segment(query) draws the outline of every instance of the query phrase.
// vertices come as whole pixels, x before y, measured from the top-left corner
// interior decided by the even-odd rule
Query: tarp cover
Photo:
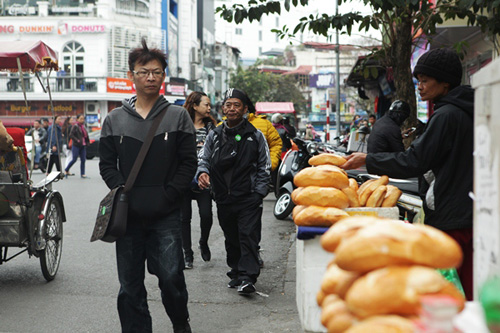
[[[0,41],[0,70],[6,70],[16,72],[18,69],[17,58],[20,59],[22,70],[35,72],[44,69],[49,69],[58,70],[58,58],[57,53],[41,41]]]
[[[257,102],[255,106],[256,109],[256,113],[295,113],[294,107],[292,102]]]

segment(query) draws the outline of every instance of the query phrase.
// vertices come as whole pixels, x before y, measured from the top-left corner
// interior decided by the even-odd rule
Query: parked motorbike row
[[[288,150],[281,162],[276,179],[276,183],[274,187],[275,191],[276,200],[273,211],[275,218],[282,220],[287,218],[292,212],[295,205],[291,198],[291,194],[296,187],[293,182],[294,176],[303,169],[310,166],[308,162],[312,156],[322,153],[334,153],[344,155],[337,147],[329,144],[313,141],[308,141],[297,137],[293,139],[297,147],[297,150]],[[412,221],[419,218],[419,213],[423,204],[418,194],[418,182],[416,178],[410,179],[390,179],[389,184],[393,185],[399,188],[403,193],[397,204],[399,210],[400,218],[405,220]],[[370,179],[378,178],[379,176],[368,174],[366,169],[347,170],[349,178],[353,178],[360,184]]]

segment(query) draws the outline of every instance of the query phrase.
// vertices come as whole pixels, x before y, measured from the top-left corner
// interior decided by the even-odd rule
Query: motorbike
[[[277,199],[274,206],[273,213],[276,219],[282,220],[287,218],[291,213],[295,205],[291,198],[291,194],[296,187],[293,182],[293,179],[296,174],[303,169],[310,166],[308,162],[311,157],[322,152],[327,152],[334,153],[333,147],[327,144],[315,141],[310,141],[299,138],[294,138],[293,141],[297,146],[298,150],[288,150],[282,160],[276,177],[275,190],[275,195]]]

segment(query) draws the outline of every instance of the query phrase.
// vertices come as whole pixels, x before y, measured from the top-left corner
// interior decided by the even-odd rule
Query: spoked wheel
[[[291,194],[287,192],[282,192],[279,196],[275,203],[273,212],[275,217],[280,220],[282,220],[288,217],[291,213],[295,205],[293,202],[291,198]]]
[[[53,280],[58,270],[61,256],[63,239],[63,231],[62,218],[61,203],[57,200],[51,200],[50,205],[45,220],[44,230],[42,234],[46,244],[45,249],[40,251],[40,258],[41,268],[44,278],[48,281]]]

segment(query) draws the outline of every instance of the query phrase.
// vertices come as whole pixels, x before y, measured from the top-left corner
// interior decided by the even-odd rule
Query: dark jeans
[[[80,158],[80,168],[81,176],[85,175],[85,171],[86,153],[86,146],[78,147],[77,148],[74,144],[71,149],[72,149],[72,159],[71,161],[66,168],[65,171],[68,172],[73,165],[74,164],[75,164],[79,156]]]
[[[192,204],[192,200],[196,200],[199,208],[200,224],[201,235],[200,242],[207,243],[209,238],[210,231],[213,223],[212,210],[212,200],[210,192],[211,191],[206,190],[199,192],[189,191],[182,199],[181,207],[182,229],[182,240],[184,252],[186,256],[193,256],[191,233]]]
[[[467,300],[472,302],[473,298],[473,228],[467,228],[465,229],[461,229],[449,230],[443,231],[454,239],[460,246],[463,252],[463,257],[462,264],[457,268],[457,272],[461,281],[465,294]]]
[[[255,283],[260,273],[260,267],[258,261],[258,255],[261,227],[262,227],[261,218],[263,210],[263,198],[259,195],[254,193],[235,203],[226,205],[222,204],[217,204],[218,219],[225,236],[226,259],[228,265],[232,270],[227,274],[231,279],[236,278],[240,278],[240,280],[249,280]]]
[[[50,173],[52,170],[53,165],[55,164],[57,171],[61,171],[60,160],[60,159],[58,154],[50,154],[49,160],[48,162],[47,173]]]
[[[187,322],[189,317],[187,305],[188,297],[183,271],[184,265],[181,242],[181,224],[179,211],[175,211],[166,217],[155,221],[130,221],[125,236],[116,242],[116,250],[118,274],[120,285],[120,290],[118,296],[118,311],[123,332],[152,332],[152,322],[147,303],[147,292],[144,284],[145,272],[145,262],[150,273],[158,277],[163,305],[170,319],[173,324],[181,324]]]

